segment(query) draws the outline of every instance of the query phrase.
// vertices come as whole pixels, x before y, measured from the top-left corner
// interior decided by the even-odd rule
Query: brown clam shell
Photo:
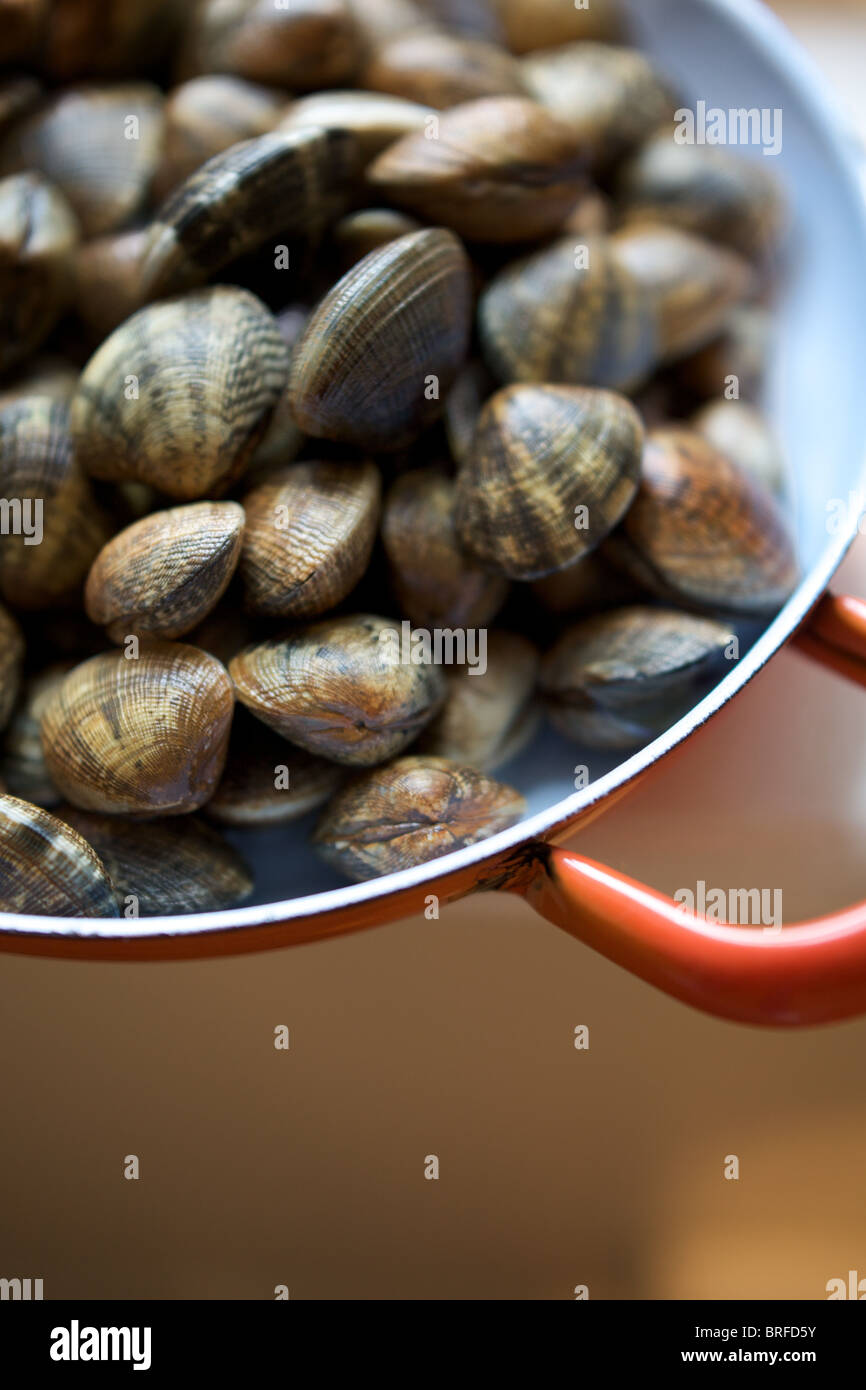
[[[79,457],[92,476],[109,481],[133,479],[150,484],[180,502],[221,494],[243,473],[267,425],[287,378],[289,354],[273,317],[253,294],[233,287],[216,287],[144,307],[124,323],[103,343],[85,367],[70,411]]]
[[[25,360],[44,341],[71,300],[71,275],[79,234],[78,223],[67,201],[59,190],[35,173],[25,173],[0,179],[0,373]]]
[[[382,44],[362,72],[361,85],[365,88],[398,96],[433,108],[444,109],[483,97],[526,94],[518,62],[503,49],[484,40],[428,30],[399,34]]]
[[[239,559],[245,519],[243,508],[235,502],[201,502],[148,515],[119,533],[100,551],[91,568],[85,588],[85,608],[91,621],[106,628],[111,641],[122,643],[128,635],[174,639],[191,631],[216,606],[229,584]]]
[[[507,598],[509,586],[504,576],[491,573],[469,557],[459,543],[455,524],[456,484],[437,469],[419,469],[406,472],[395,481],[386,499],[382,524],[383,543],[389,562],[393,588],[404,614],[419,627],[483,627],[497,615]]]
[[[523,385],[506,388],[495,394],[482,410],[470,460],[460,468],[457,481],[456,527],[463,547],[496,572],[521,580],[536,579],[567,567],[597,546],[622,518],[636,495],[640,473],[643,426],[631,402],[615,393],[591,388]]]
[[[430,222],[446,225],[470,241],[511,242],[539,239],[555,232],[578,199],[584,184],[584,164],[579,145],[570,130],[542,107],[526,97],[493,97],[455,107],[441,115],[437,139],[430,139],[424,131],[408,134],[380,155],[366,173],[369,184],[391,201]]]
[[[292,822],[319,808],[329,799],[345,775],[339,766],[295,747],[238,706],[235,715],[225,773],[205,810],[208,818],[221,824],[243,827],[255,827]]]
[[[212,157],[171,194],[153,221],[141,269],[142,292],[149,299],[175,294],[201,284],[231,263],[285,237],[291,267],[291,243],[298,238],[307,246],[317,245],[330,221],[342,210],[355,155],[351,138],[342,132],[305,129],[293,132],[273,132],[235,145]]]
[[[645,446],[640,490],[624,523],[624,546],[610,552],[622,557],[638,579],[659,594],[693,606],[747,614],[772,614],[786,601],[798,581],[798,566],[782,513],[773,495],[699,434],[687,429],[671,428],[651,432]]]
[[[624,749],[644,743],[671,725],[724,672],[733,644],[733,633],[719,622],[670,609],[630,606],[589,617],[567,629],[541,663],[540,686],[552,722],[562,734],[590,747]]]
[[[421,736],[418,747],[420,753],[446,758],[484,772],[494,771],[520,753],[530,741],[537,727],[538,713],[532,703],[539,665],[538,651],[526,638],[510,632],[492,631],[487,635],[485,668],[466,667],[449,675],[447,698],[442,710]]]
[[[230,73],[267,85],[303,90],[337,86],[353,76],[359,59],[360,38],[349,6],[342,0],[292,0],[292,4],[276,6],[273,0],[202,0],[191,12],[179,59],[180,76],[187,77],[202,73]]]
[[[0,545],[0,592],[11,606],[21,609],[45,608],[75,598],[93,559],[111,532],[110,520],[95,502],[89,481],[83,473],[74,451],[67,406],[44,396],[26,396],[0,410],[0,495],[10,509],[10,516],[17,522],[13,507],[20,512],[20,528],[3,535]]]
[[[381,490],[380,472],[373,463],[301,462],[278,471],[245,496],[246,527],[241,558],[241,571],[248,605],[253,612],[282,617],[313,617],[335,606],[352,591],[367,569],[378,524]]]
[[[354,444],[364,450],[403,448],[442,413],[444,399],[465,356],[470,334],[472,301],[470,268],[463,246],[450,231],[434,227],[403,237],[373,252],[347,273],[316,307],[294,352],[288,390],[295,421],[306,434]]]
[[[199,809],[209,798],[223,773],[233,709],[232,687],[224,667],[208,654],[182,643],[153,642],[142,645],[137,657],[112,652],[93,657],[69,673],[48,703],[42,719],[42,740],[49,774],[65,798],[78,808],[111,814],[176,815]]]
[[[0,143],[0,173],[38,170],[61,190],[76,214],[87,238],[122,228],[142,209],[157,162],[162,138],[162,95],[156,87],[144,83],[104,87],[69,88],[51,96],[43,105],[14,124]]]
[[[193,816],[137,821],[65,807],[57,814],[93,846],[107,869],[115,889],[119,913],[128,918],[186,914],[224,910],[240,904],[253,892],[252,874],[240,855],[217,830]]]
[[[369,615],[355,615],[322,621],[281,640],[271,640],[240,653],[228,667],[240,702],[271,728],[306,750],[346,765],[370,766],[401,753],[417,736],[439,708],[445,693],[444,678],[439,667],[402,661],[400,625]]]
[[[536,253],[508,265],[491,280],[479,302],[479,334],[487,365],[500,382],[557,382],[629,390],[640,384],[651,372],[659,357],[658,307],[655,294],[614,255],[608,238],[589,238],[578,248],[573,236],[555,242]]]
[[[315,833],[314,842],[322,857],[349,878],[361,881],[424,863],[477,842],[511,826],[526,814],[526,802],[518,792],[469,767],[430,756],[401,758],[387,766],[356,778],[327,806]]]
[[[105,867],[94,850],[78,833],[44,810],[12,796],[0,793],[0,911],[27,914],[69,917],[117,917],[113,886]]]
[[[237,143],[263,135],[271,131],[280,119],[286,104],[285,94],[235,76],[216,74],[194,78],[177,86],[167,96],[164,111],[165,129],[160,162],[153,178],[151,192],[157,203],[161,202],[208,160]]]

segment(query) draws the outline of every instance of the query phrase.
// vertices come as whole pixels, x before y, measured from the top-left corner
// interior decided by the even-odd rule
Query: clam
[[[397,35],[379,46],[361,74],[361,85],[367,89],[387,93],[434,108],[443,109],[483,97],[525,94],[518,62],[503,49],[484,40],[422,29]]]
[[[176,815],[199,809],[212,795],[224,768],[233,708],[232,688],[225,669],[216,659],[195,648],[180,643],[142,643],[138,656],[112,652],[95,656],[70,672],[50,699],[42,718],[42,742],[49,774],[64,797],[78,808],[111,814]]]
[[[162,95],[156,87],[143,83],[118,86],[68,88],[51,96],[44,104],[15,123],[0,142],[0,172],[39,171],[63,193],[76,214],[87,238],[122,228],[142,209],[158,159],[162,137]]]
[[[487,571],[469,557],[459,544],[455,522],[456,489],[453,481],[436,469],[416,469],[400,475],[387,496],[383,515],[382,536],[391,571],[392,586],[404,614],[419,627],[444,628],[483,627],[495,617],[507,598],[509,585],[504,577]]]
[[[0,179],[0,373],[25,360],[46,338],[69,303],[71,272],[79,236],[78,225],[69,205],[61,193],[37,174],[27,173]]]
[[[328,800],[345,775],[338,765],[294,747],[239,707],[236,711],[225,772],[206,809],[207,818],[226,825],[241,827],[257,827],[294,821],[319,808]]]
[[[380,473],[374,463],[301,462],[276,471],[245,496],[246,528],[240,562],[247,603],[251,611],[274,616],[299,618],[316,616],[337,605],[352,591],[367,569],[378,524],[381,487]]]
[[[42,8],[46,11],[42,33],[42,63],[53,79],[63,81],[94,75],[121,76],[151,68],[164,57],[168,45],[175,36],[181,6],[174,0],[53,0],[46,5]]]
[[[341,211],[355,156],[351,139],[342,132],[305,129],[294,132],[275,132],[235,145],[211,158],[171,195],[155,217],[144,254],[141,274],[143,294],[154,299],[198,286],[226,266],[270,243],[270,256],[275,238],[289,247],[290,270],[292,245],[316,246],[330,221]]]
[[[635,277],[613,253],[609,239],[597,237],[577,246],[572,235],[506,266],[491,281],[481,297],[479,307],[479,333],[486,362],[499,381],[556,382],[593,385],[628,390],[640,384],[651,372],[659,357],[658,307],[652,290]]]
[[[635,605],[592,616],[567,629],[541,663],[540,686],[552,722],[562,734],[591,748],[627,749],[644,743],[668,727],[723,674],[731,652],[736,649],[730,629],[719,622],[670,609]]]
[[[41,740],[41,720],[47,703],[70,669],[70,663],[57,663],[27,680],[21,701],[10,722],[0,752],[0,770],[7,789],[13,795],[36,805],[51,808],[62,800],[47,770]]]
[[[228,586],[239,559],[244,525],[244,509],[235,502],[200,502],[148,515],[119,533],[98,554],[89,573],[85,589],[85,608],[91,621],[106,628],[111,640],[122,644],[129,635],[172,639],[188,633],[214,608]]]
[[[797,583],[798,571],[793,547],[780,509],[772,494],[700,435],[683,427],[653,431],[646,440],[640,490],[610,553],[657,595],[691,606],[755,615],[775,612],[788,597]]]
[[[370,208],[352,213],[341,219],[333,229],[331,241],[344,274],[372,252],[408,234],[422,230],[421,223],[404,213],[390,209]]]
[[[710,442],[714,448],[732,460],[744,471],[770,491],[778,494],[783,492],[785,484],[785,464],[776,436],[762,413],[754,406],[743,400],[728,400],[723,398],[707,403],[691,419],[690,426]]]
[[[112,883],[104,866],[94,850],[80,835],[48,812],[10,795],[0,794],[0,911],[39,915],[70,917],[117,917],[117,911]]]
[[[168,94],[164,109],[164,135],[160,161],[153,178],[152,193],[155,200],[162,201],[209,159],[238,143],[270,132],[281,118],[287,99],[282,93],[238,77],[216,74],[194,78],[177,86]]]
[[[733,252],[675,228],[647,224],[621,230],[610,239],[609,246],[619,263],[654,296],[658,318],[658,352],[660,361],[675,359],[699,348],[720,332],[732,307],[745,298],[751,287],[751,272],[747,264]]]
[[[74,305],[77,316],[87,329],[92,343],[99,343],[141,306],[141,264],[148,234],[140,228],[95,238],[81,245],[76,256],[74,281],[75,285]]]
[[[365,880],[424,863],[480,841],[513,825],[527,813],[524,798],[512,788],[499,783],[472,768],[431,756],[406,757],[356,778],[334,798],[322,816],[313,840],[322,857],[350,879]]]
[[[63,807],[57,814],[93,846],[111,877],[120,913],[127,917],[149,917],[219,911],[238,905],[253,892],[253,881],[246,862],[218,831],[193,816],[134,822],[118,817]]]
[[[673,101],[667,86],[644,54],[626,47],[594,42],[576,42],[527,56],[521,63],[521,78],[528,93],[570,126],[594,167],[603,168],[637,148],[655,128],[673,116]]]
[[[93,497],[91,486],[75,456],[67,406],[46,396],[27,396],[0,409],[0,496],[7,521],[0,545],[0,594],[15,608],[37,610],[75,598],[93,559],[110,534],[110,522]]]
[[[307,434],[353,444],[362,449],[398,449],[408,444],[441,414],[445,397],[466,354],[471,326],[472,295],[469,262],[459,240],[448,230],[432,228],[400,238],[367,256],[338,282],[314,311],[293,355],[288,395],[296,423]]]
[[[400,626],[367,614],[325,620],[279,640],[274,639],[245,650],[233,659],[229,668],[238,700],[270,727],[295,744],[315,754],[346,765],[370,766],[402,753],[432,718],[444,699],[445,687],[441,670],[434,664],[413,663],[411,648],[407,657]]]
[[[521,752],[534,735],[539,718],[532,699],[540,662],[536,648],[524,637],[510,632],[494,631],[488,634],[485,669],[464,668],[449,675],[446,702],[441,712],[422,734],[418,747],[420,753],[449,759],[484,772],[494,771]]]
[[[0,604],[0,730],[4,729],[8,722],[18,695],[25,648],[24,636],[15,618]]]
[[[620,211],[628,221],[652,221],[679,228],[712,241],[718,241],[747,256],[761,256],[777,242],[784,219],[777,180],[766,170],[766,161],[748,160],[727,150],[703,145],[686,145],[675,142],[673,128],[664,128],[646,143],[617,174],[616,191]]]
[[[358,149],[362,166],[366,166],[381,152],[400,138],[412,132],[424,130],[429,125],[430,109],[420,103],[387,93],[348,90],[320,91],[300,98],[291,104],[279,122],[279,130],[294,131],[311,127],[332,131],[349,132]]]
[[[584,185],[584,161],[572,131],[536,103],[522,96],[486,98],[455,107],[441,115],[435,140],[422,130],[403,137],[378,157],[367,172],[368,183],[390,201],[431,222],[446,225],[470,240],[501,242],[536,240],[555,232],[578,199]]]
[[[492,0],[492,8],[500,19],[507,44],[512,52],[521,54],[541,49],[553,48],[579,40],[598,41],[616,41],[623,35],[624,21],[620,0],[594,0],[585,4],[571,4],[556,0]]]
[[[334,86],[352,76],[358,63],[360,38],[350,8],[343,0],[292,0],[292,4],[275,4],[273,0],[204,0],[191,10],[179,60],[181,75],[188,77],[203,73],[231,73],[263,84],[300,90]]]
[[[109,481],[132,479],[150,484],[180,502],[222,493],[243,473],[267,426],[288,374],[288,351],[271,314],[252,293],[231,287],[215,287],[142,308],[115,331],[86,364],[70,412],[80,458],[92,476]]]
[[[536,579],[568,566],[596,547],[620,521],[635,497],[640,473],[643,426],[631,402],[615,393],[591,388],[525,385],[506,388],[494,395],[481,412],[471,457],[457,475],[456,531],[465,549],[494,571],[519,580]]]

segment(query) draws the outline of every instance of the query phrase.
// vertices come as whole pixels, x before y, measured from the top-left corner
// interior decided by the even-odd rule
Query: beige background
[[[0,965],[3,1124],[0,1139],[0,1275],[44,1278],[46,1297],[269,1298],[282,1282],[296,1299],[566,1299],[583,1283],[593,1298],[823,1297],[827,1279],[866,1269],[864,1058],[866,1021],[788,1036],[732,1027],[695,1015],[607,964],[512,900],[488,897],[449,908],[438,923],[415,919],[338,942],[255,958],[172,966],[95,966],[4,958]],[[862,694],[786,653],[690,749],[580,838],[580,849],[669,891],[697,882],[782,887],[789,919],[844,905],[866,893],[866,705]],[[796,6],[795,21],[815,43],[839,90],[862,100],[863,11]],[[842,576],[845,587],[866,593],[866,544],[861,543]],[[291,1051],[275,1052],[272,1030],[283,1022],[291,1028]],[[140,1157],[140,1181],[122,1179],[124,1155]],[[727,1154],[740,1156],[740,1182],[722,1180]],[[590,1051],[574,1051],[573,1030],[590,1025]],[[440,1181],[424,1181],[427,1154],[440,1157]]]

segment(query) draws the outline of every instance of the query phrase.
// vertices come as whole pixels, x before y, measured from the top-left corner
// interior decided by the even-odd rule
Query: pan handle
[[[800,1026],[841,1020],[866,1012],[866,902],[827,917],[778,929],[732,926],[704,919],[665,896],[569,850],[539,844],[533,872],[513,887],[544,917],[616,963],[669,994],[704,1011],[726,1019],[763,1026]],[[806,654],[866,687],[866,601],[826,595],[795,642]]]

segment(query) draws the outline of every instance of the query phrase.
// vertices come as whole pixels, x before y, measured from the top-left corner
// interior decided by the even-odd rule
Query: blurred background
[[[0,966],[0,1042],[5,1060],[0,1158],[0,1275],[43,1278],[46,1298],[270,1298],[281,1283],[294,1299],[569,1299],[580,1284],[595,1298],[824,1298],[828,1279],[866,1273],[864,1021],[789,1035],[728,1026],[694,1014],[609,965],[511,899],[483,897],[446,909],[438,923],[419,918],[325,945],[214,963],[148,966],[84,965],[4,957]],[[692,745],[576,841],[581,851],[669,891],[698,882],[781,887],[789,920],[841,907],[866,894],[866,704],[861,693],[786,652]],[[836,3],[775,5],[817,57],[866,136],[862,74],[866,19],[861,0]],[[836,587],[866,593],[866,542],[858,544]],[[123,1180],[124,1157],[140,1160],[140,1180]],[[739,1157],[740,1181],[723,1179],[727,1155]],[[290,1028],[290,1050],[274,1050],[274,1029]],[[574,1029],[589,1026],[589,1050],[574,1050]],[[437,1155],[440,1180],[424,1180],[425,1158]]]

